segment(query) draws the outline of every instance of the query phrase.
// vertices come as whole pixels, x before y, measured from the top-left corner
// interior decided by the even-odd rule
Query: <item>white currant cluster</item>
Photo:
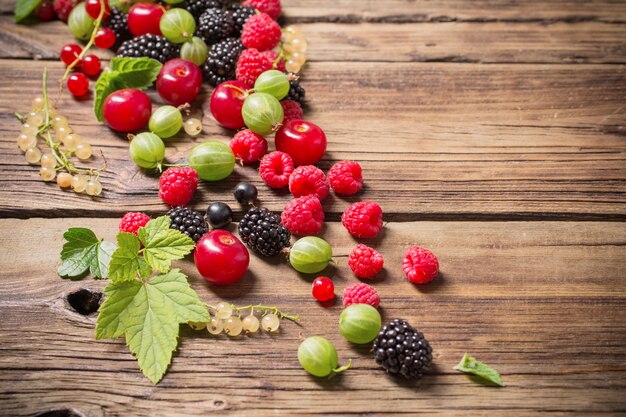
[[[285,67],[288,72],[297,73],[299,72],[306,62],[307,42],[300,30],[297,26],[290,25],[283,29],[281,39],[281,47],[285,60]]]

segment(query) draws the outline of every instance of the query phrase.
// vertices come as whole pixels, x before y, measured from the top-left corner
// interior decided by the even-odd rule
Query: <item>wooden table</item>
[[[302,314],[301,326],[284,322],[280,334],[231,339],[185,330],[167,377],[155,387],[142,375],[123,341],[94,341],[95,315],[83,316],[69,306],[66,295],[82,288],[102,290],[104,283],[61,280],[55,272],[64,229],[84,225],[112,240],[120,217],[131,209],[155,215],[167,209],[157,195],[157,178],[144,175],[128,160],[127,141],[96,122],[89,102],[76,102],[65,94],[59,106],[75,128],[106,156],[110,170],[103,175],[104,198],[81,197],[40,181],[36,169],[26,164],[14,141],[19,127],[11,113],[26,110],[39,92],[43,67],[48,67],[53,81],[63,73],[57,51],[72,38],[61,23],[15,26],[10,18],[12,0],[2,0],[0,23],[0,243],[0,415],[91,416],[231,415],[242,416],[452,414],[458,415],[617,414],[626,412],[626,2],[619,0],[476,1],[375,0],[284,0],[286,23],[300,23],[310,43],[310,60],[302,77],[310,105],[306,117],[326,129],[330,142],[326,158],[318,165],[326,171],[337,160],[354,159],[362,164],[366,181],[365,192],[353,198],[329,197],[324,203],[328,222],[323,235],[334,247],[339,265],[330,271],[339,294],[348,283],[356,282],[345,261],[355,242],[337,221],[349,202],[365,199],[377,200],[384,208],[385,230],[371,244],[384,254],[386,270],[374,284],[381,295],[383,318],[404,317],[425,333],[434,348],[434,371],[416,385],[391,378],[378,368],[366,348],[352,348],[337,332],[340,301],[330,308],[320,308],[310,296],[310,284],[284,263],[252,259],[250,274],[236,287],[212,288],[201,279],[190,261],[179,263],[204,301],[261,302]],[[341,360],[354,359],[353,369],[331,380],[310,378],[299,366],[295,353],[303,336],[322,335],[336,343]],[[261,183],[253,167],[245,167],[220,184],[202,184],[193,206],[201,210],[211,201],[222,200],[237,206],[229,191],[237,181],[248,179],[260,187],[262,205],[279,212],[289,197],[286,192],[272,193]],[[441,276],[428,286],[416,287],[405,281],[400,266],[404,249],[413,243],[432,249],[441,261]],[[452,369],[466,351],[501,370],[506,388],[483,387]],[[233,134],[218,127],[207,110],[208,87],[203,97],[204,136],[174,140],[166,153],[171,160],[180,160],[194,144],[213,137],[225,141]]]

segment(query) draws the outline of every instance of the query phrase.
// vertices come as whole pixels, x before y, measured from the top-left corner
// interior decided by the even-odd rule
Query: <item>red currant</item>
[[[140,36],[146,34],[162,35],[160,28],[160,20],[166,10],[161,5],[152,3],[135,3],[130,9],[128,15],[128,27],[133,36]]]
[[[98,30],[95,37],[94,42],[97,47],[103,49],[109,49],[115,44],[116,40],[116,35],[114,31],[109,28],[105,27]]]
[[[230,129],[241,129],[245,124],[242,115],[242,109],[245,98],[244,91],[248,89],[247,83],[237,80],[229,80],[218,85],[214,90],[210,99],[210,108],[213,115],[217,122],[223,126]]]
[[[164,64],[156,80],[156,87],[159,94],[165,102],[174,106],[179,106],[186,103],[191,103],[196,97],[200,89],[202,82],[202,73],[198,66],[191,62],[178,58],[169,61]]]
[[[62,49],[60,55],[61,60],[68,66],[72,64],[82,52],[82,48],[76,44],[65,44]]]
[[[89,81],[85,74],[81,73],[73,73],[69,78],[67,82],[67,87],[71,94],[76,97],[82,97],[86,95],[88,91],[89,85]]]
[[[295,165],[313,165],[321,159],[326,150],[327,141],[326,136],[322,129],[310,122],[298,119],[289,121],[275,134],[275,144],[277,150],[289,154],[292,158]]]
[[[122,89],[110,94],[106,99],[103,106],[103,114],[108,126],[117,131],[124,132],[131,132],[139,130],[147,125],[152,112],[152,106],[149,98],[146,93],[136,89]]]
[[[43,1],[36,7],[35,11],[35,15],[39,21],[50,21],[54,19],[56,15],[54,9],[52,1]]]
[[[327,301],[332,299],[335,297],[334,292],[334,285],[332,281],[327,277],[322,276],[317,278],[313,281],[312,288],[312,294],[315,299],[321,302]]]
[[[101,1],[104,3],[105,10],[103,18],[107,18],[110,13],[110,8],[108,0],[91,0],[86,0],[85,5],[87,14],[94,19],[98,19],[101,9]]]
[[[81,63],[81,68],[85,75],[92,76],[92,77],[97,75],[100,73],[101,67],[100,59],[95,55],[89,55],[84,57]]]
[[[249,255],[248,251],[244,245],[236,236],[225,230],[216,229],[207,233],[197,242],[194,254],[195,265],[202,276],[208,281],[217,285],[228,285],[233,284],[240,280],[245,274],[248,268],[249,262]]]

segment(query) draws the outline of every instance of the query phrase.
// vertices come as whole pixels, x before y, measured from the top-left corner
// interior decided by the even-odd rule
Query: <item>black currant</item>
[[[256,186],[248,182],[241,182],[235,187],[234,192],[234,196],[237,201],[241,204],[251,204],[257,199],[258,191]]]
[[[220,229],[225,227],[231,223],[233,215],[231,208],[225,203],[221,202],[217,202],[209,204],[207,211],[207,216],[209,224],[214,228]]]

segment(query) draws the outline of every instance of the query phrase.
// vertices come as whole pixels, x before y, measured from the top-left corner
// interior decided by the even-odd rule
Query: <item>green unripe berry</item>
[[[147,169],[158,168],[160,169],[165,153],[165,147],[163,142],[156,134],[145,132],[134,136],[130,143],[129,150],[131,159],[139,166]]]
[[[273,96],[278,100],[282,100],[289,93],[290,85],[288,77],[285,73],[277,70],[268,70],[259,75],[254,86],[254,90],[257,92],[267,93]]]
[[[172,137],[181,129],[183,122],[183,117],[179,109],[173,106],[167,105],[159,108],[154,112],[152,114],[149,120],[149,128],[151,132],[163,139]]]
[[[204,180],[209,181],[219,181],[229,176],[233,171],[235,164],[235,157],[229,146],[221,142],[215,141],[207,141],[196,146],[192,149],[189,155],[189,164],[193,169],[197,171],[199,177]]]
[[[245,100],[242,109],[242,116],[247,127],[255,133],[265,136],[279,129],[282,123],[284,116],[284,111],[279,101],[272,95],[265,93],[255,93],[248,96]]]
[[[340,315],[339,324],[340,333],[350,342],[358,344],[365,344],[375,339],[381,328],[381,316],[377,309],[368,304],[352,304],[344,309]]]
[[[196,24],[193,16],[187,10],[180,8],[173,8],[164,13],[160,21],[160,28],[163,35],[170,42],[177,44],[182,43],[191,39],[196,29]]]
[[[335,373],[342,372],[350,367],[351,361],[345,366],[338,368],[338,356],[335,348],[332,343],[323,337],[319,336],[313,336],[304,340],[300,345],[298,349],[298,359],[302,367],[309,373],[317,377],[325,377]]]
[[[332,257],[332,248],[326,241],[320,238],[312,236],[308,236],[300,239],[293,245],[289,252],[289,261],[293,268],[302,273],[311,274],[319,272],[326,268]]]
[[[95,26],[95,21],[86,11],[86,6],[84,1],[76,5],[72,10],[68,18],[68,27],[73,36],[80,40],[89,40]]]
[[[208,48],[206,44],[200,37],[194,36],[192,39],[182,45],[180,52],[180,58],[190,61],[199,66],[203,65],[206,61],[208,57]]]

